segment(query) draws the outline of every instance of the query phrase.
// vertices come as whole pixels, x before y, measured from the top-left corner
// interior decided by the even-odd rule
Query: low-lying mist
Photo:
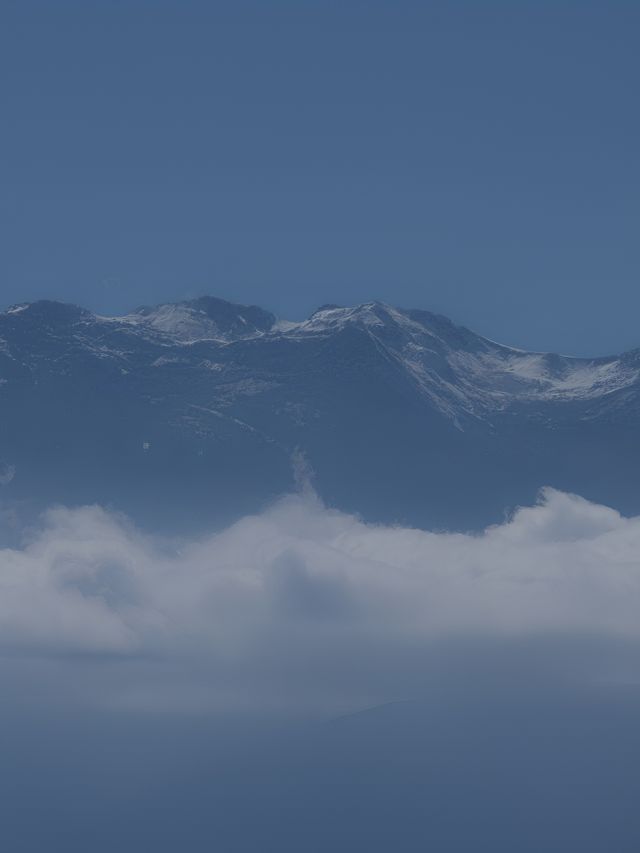
[[[329,715],[387,701],[414,697],[435,684],[548,681],[630,681],[640,674],[634,660],[640,639],[640,521],[576,497],[546,488],[536,506],[518,509],[509,520],[476,536],[372,525],[324,506],[313,492],[285,497],[255,516],[246,517],[222,532],[194,541],[176,541],[140,533],[124,518],[96,507],[50,509],[37,528],[22,531],[22,547],[0,551],[0,640],[7,692],[18,677],[22,696],[41,691],[46,700],[152,711],[231,711]],[[66,689],[51,692],[49,678]],[[25,695],[29,672],[37,673]]]

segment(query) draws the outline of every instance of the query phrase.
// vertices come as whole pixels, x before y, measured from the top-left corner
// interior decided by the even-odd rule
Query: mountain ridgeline
[[[540,486],[552,485],[634,514],[640,512],[640,350],[613,357],[586,359],[527,352],[494,343],[438,315],[373,302],[353,307],[323,306],[303,322],[281,322],[269,311],[205,297],[191,301],[140,309],[126,316],[104,317],[72,305],[45,301],[13,306],[0,315],[0,497],[1,505],[36,510],[55,503],[99,503],[123,511],[144,525],[173,531],[205,529],[254,511],[294,487],[296,458],[305,460],[320,496],[330,505],[361,514],[365,519],[440,529],[477,529],[500,520],[516,505],[533,501]]]

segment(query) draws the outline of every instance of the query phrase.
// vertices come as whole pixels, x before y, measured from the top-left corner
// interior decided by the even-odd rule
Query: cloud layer
[[[92,694],[103,701],[166,707],[197,705],[234,707],[356,704],[393,698],[412,688],[455,643],[472,650],[484,642],[502,650],[537,642],[635,644],[640,638],[640,518],[624,518],[614,510],[547,488],[536,506],[519,509],[511,519],[476,536],[367,525],[358,518],[325,508],[313,494],[285,498],[257,516],[244,518],[224,531],[198,541],[176,543],[145,535],[120,518],[97,507],[49,510],[40,529],[30,532],[21,548],[0,550],[0,650],[5,658],[55,661],[71,679],[84,670]]]

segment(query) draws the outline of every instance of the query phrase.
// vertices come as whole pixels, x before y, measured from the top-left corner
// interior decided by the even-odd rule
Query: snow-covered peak
[[[375,334],[381,334],[384,330],[391,331],[397,331],[403,328],[408,329],[415,325],[409,313],[381,302],[370,302],[352,306],[344,307],[331,304],[322,306],[312,313],[308,319],[298,323],[278,323],[278,329],[284,333],[292,335],[330,335],[352,326],[368,330]]]
[[[367,332],[392,361],[416,383],[421,392],[443,413],[457,420],[462,415],[483,416],[514,404],[536,401],[587,400],[599,398],[628,387],[640,380],[640,365],[636,359],[614,357],[590,359],[576,358],[550,353],[533,353],[498,344],[442,316],[425,311],[399,309],[379,301],[348,307],[324,305],[302,323],[278,325],[281,334],[297,337],[334,335],[348,327],[356,327]]]
[[[203,340],[226,342],[262,335],[274,325],[275,318],[271,313],[255,306],[242,306],[211,297],[203,297],[185,302],[162,304],[155,307],[144,307],[123,318],[125,322],[147,326],[172,338],[177,342],[188,343]]]
[[[421,310],[405,310],[376,301],[353,306],[323,305],[308,318],[299,322],[277,321],[272,313],[254,306],[242,306],[209,296],[194,300],[143,308],[121,317],[100,317],[76,306],[47,301],[13,306],[0,315],[0,323],[7,353],[13,346],[50,354],[43,344],[45,334],[69,354],[68,342],[100,358],[124,359],[138,365],[150,357],[154,366],[186,358],[184,345],[199,342],[215,349],[233,342],[254,341],[268,346],[285,338],[313,346],[316,340],[331,346],[331,339],[340,337],[341,356],[349,360],[349,340],[343,333],[355,330],[370,346],[371,369],[381,357],[397,374],[399,381],[412,383],[418,395],[457,423],[467,416],[491,420],[493,413],[524,404],[603,400],[613,393],[636,386],[640,391],[640,355],[634,352],[618,357],[583,359],[548,353],[529,352],[498,344],[439,315]],[[207,362],[219,364],[219,356],[213,352]],[[166,353],[173,348],[180,348],[180,352]]]
[[[14,319],[20,318],[20,322],[43,324],[53,326],[62,326],[80,321],[84,321],[93,317],[90,311],[78,305],[52,300],[39,300],[32,302],[13,305],[2,312],[2,316]]]
[[[350,307],[344,307],[333,305],[322,306],[313,313],[301,326],[305,331],[332,331],[342,328],[346,325],[354,323],[369,328],[380,328],[384,326],[389,312],[389,306],[375,302],[370,302]]]
[[[166,304],[150,309],[144,308],[122,318],[123,321],[136,325],[147,326],[180,342],[190,342],[203,339],[210,339],[217,340],[223,338],[216,324],[202,312],[195,311],[186,304]]]

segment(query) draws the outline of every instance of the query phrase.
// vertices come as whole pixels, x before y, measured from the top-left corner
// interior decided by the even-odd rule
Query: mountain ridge
[[[133,323],[146,321],[152,326],[156,312],[167,309],[179,309],[207,315],[217,308],[227,313],[234,309],[239,317],[249,313],[262,318],[263,327],[253,329],[256,337],[268,332],[280,334],[299,329],[313,330],[314,326],[328,325],[327,316],[333,315],[334,325],[338,325],[340,320],[356,319],[366,313],[373,313],[376,309],[389,313],[401,314],[408,320],[415,319],[438,324],[452,332],[469,336],[495,346],[502,350],[531,355],[546,356],[577,361],[607,361],[632,353],[640,352],[640,346],[618,352],[595,356],[580,356],[567,354],[552,350],[532,350],[497,341],[452,320],[446,315],[420,308],[402,308],[380,300],[375,300],[347,306],[330,303],[324,304],[313,310],[306,319],[295,321],[279,318],[271,312],[255,304],[238,303],[209,295],[194,298],[140,306],[128,312],[117,314],[104,314],[87,308],[79,304],[61,300],[41,299],[12,304],[0,311],[0,316],[14,315],[30,310],[49,310],[70,315],[76,314],[96,321]],[[208,340],[207,335],[193,340]]]
[[[471,528],[498,521],[508,508],[534,499],[537,489],[549,484],[633,511],[640,506],[633,481],[640,466],[636,437],[640,422],[640,350],[592,359],[526,351],[494,342],[441,315],[374,302],[348,307],[324,305],[300,322],[284,321],[265,309],[206,297],[142,308],[111,318],[65,303],[42,301],[13,306],[0,314],[0,462],[15,473],[0,495],[22,501],[107,502],[134,515],[150,515],[161,494],[167,518],[182,513],[207,519],[216,514],[234,517],[293,487],[291,456],[299,450],[307,456],[322,496],[336,506],[362,513],[365,518],[450,528]]]
[[[418,309],[401,309],[376,301],[345,307],[333,305],[321,306],[303,321],[278,320],[275,315],[257,306],[246,306],[213,297],[200,297],[196,299],[142,307],[123,315],[103,316],[71,304],[45,300],[13,306],[0,314],[0,318],[35,313],[39,315],[52,314],[54,322],[71,322],[75,319],[81,324],[107,324],[111,331],[133,331],[136,327],[158,345],[169,342],[174,346],[208,343],[227,344],[243,340],[335,335],[350,325],[366,330],[402,360],[406,369],[421,388],[438,399],[443,411],[456,418],[451,406],[456,395],[466,414],[479,414],[491,398],[495,407],[508,396],[551,398],[596,398],[629,387],[640,377],[640,350],[631,350],[622,354],[589,358],[526,350],[495,342],[441,315]]]

